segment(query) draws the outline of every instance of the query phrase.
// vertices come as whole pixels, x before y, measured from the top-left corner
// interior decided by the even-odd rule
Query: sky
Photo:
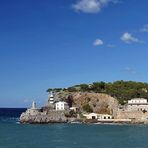
[[[148,16],[147,18],[148,10],[147,8],[148,4],[148,0],[12,0],[0,0],[0,107],[29,107],[32,101],[35,100],[38,106],[43,106],[47,101],[48,95],[45,91],[49,88],[62,87],[67,87],[82,83],[90,83],[100,81],[112,82],[118,80],[131,80],[135,81],[148,82]]]

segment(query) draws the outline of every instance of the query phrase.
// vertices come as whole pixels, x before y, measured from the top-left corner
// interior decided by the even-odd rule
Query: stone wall
[[[132,119],[134,121],[138,121],[136,122],[141,121],[148,121],[148,112],[144,113],[141,111],[125,111],[119,110],[117,113],[117,114],[116,118],[119,119]]]

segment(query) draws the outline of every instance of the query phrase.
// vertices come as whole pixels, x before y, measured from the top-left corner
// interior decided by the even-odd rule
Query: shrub
[[[89,113],[92,112],[93,112],[93,110],[89,104],[87,104],[83,106],[83,110]]]

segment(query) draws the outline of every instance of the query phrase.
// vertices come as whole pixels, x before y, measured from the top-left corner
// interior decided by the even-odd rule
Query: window
[[[96,119],[96,117],[94,116],[92,116],[92,119]]]

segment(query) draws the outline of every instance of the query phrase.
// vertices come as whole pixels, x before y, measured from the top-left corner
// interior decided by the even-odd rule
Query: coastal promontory
[[[20,123],[57,123],[78,122],[84,123],[89,122],[94,122],[96,123],[101,122],[105,122],[109,123],[113,122],[122,123],[130,123],[128,122],[135,123],[147,123],[148,116],[147,111],[148,113],[148,104],[147,100],[148,94],[148,84],[146,83],[127,81],[117,81],[113,83],[97,82],[90,84],[83,84],[77,85],[67,88],[56,88],[52,89],[50,88],[46,91],[49,93],[47,101],[44,106],[42,106],[39,110],[36,106],[35,102],[33,102],[32,107],[22,114],[20,118]]]

